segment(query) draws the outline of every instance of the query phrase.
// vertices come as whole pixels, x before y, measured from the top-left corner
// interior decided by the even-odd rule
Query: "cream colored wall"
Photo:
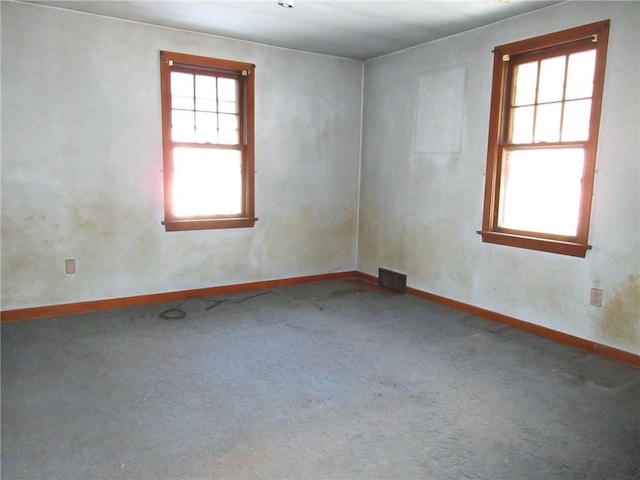
[[[640,2],[570,2],[378,59],[366,63],[358,258],[360,271],[375,275],[379,266],[407,273],[409,286],[634,353],[640,353],[640,201],[639,90]],[[476,232],[481,225],[493,47],[502,44],[609,18],[611,25],[590,238],[593,248],[584,259],[482,243]],[[438,91],[427,95],[427,102],[419,97],[419,79],[434,77],[445,95],[452,96],[442,80],[451,77],[459,87],[460,115],[442,116],[436,107],[431,114],[443,118],[442,138],[434,137],[439,129],[431,127],[434,145],[454,145],[447,150],[428,148],[428,132],[415,130],[424,113],[417,110],[438,104]],[[589,306],[591,287],[604,289],[603,308]]]
[[[147,294],[355,269],[355,240],[360,138],[362,62],[305,53],[31,5],[2,1],[2,310]],[[256,214],[260,218],[254,229],[167,233],[162,226],[163,208],[159,74],[158,51],[166,50],[256,63]],[[64,275],[64,259],[77,258],[77,275]]]

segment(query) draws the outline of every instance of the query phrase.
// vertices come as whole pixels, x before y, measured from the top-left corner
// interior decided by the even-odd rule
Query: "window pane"
[[[565,98],[570,99],[587,98],[591,97],[593,88],[593,81],[595,66],[595,58],[596,54],[595,50],[591,50],[570,55],[569,58],[566,91]]]
[[[565,66],[566,56],[562,56],[546,59],[540,62],[540,73],[538,97],[538,103],[554,102],[563,100]]]
[[[172,108],[177,109],[184,109],[193,110],[193,99],[194,95],[193,84],[193,75],[185,73],[173,72],[171,74],[171,96]]]
[[[219,112],[226,113],[231,113],[235,114],[239,113],[238,109],[237,88],[237,81],[233,79],[223,78],[218,78],[218,98],[219,102],[218,104]]]
[[[171,96],[171,105],[173,109],[179,109],[193,111],[194,100],[193,97],[189,97]]]
[[[499,215],[499,226],[505,228],[543,233],[573,236],[577,233],[578,219],[581,195],[584,153],[582,148],[515,150],[504,152],[501,191],[501,201]]]
[[[172,126],[171,134],[173,142],[193,142],[195,137],[194,122],[194,115],[192,111],[172,110],[171,114]]]
[[[193,84],[193,76],[192,74],[177,72],[171,72],[171,93],[173,96],[190,97],[194,97]]]
[[[238,115],[220,114],[219,117],[219,143],[224,144],[235,145],[239,144],[238,119]]]
[[[591,100],[578,100],[565,103],[563,119],[562,134],[562,141],[585,141],[589,139],[589,130],[591,110]]]
[[[218,143],[217,125],[217,114],[208,112],[195,112],[196,123],[195,140],[198,143]]]
[[[173,162],[174,166],[173,183],[173,210],[175,215],[181,217],[212,215],[227,215],[240,214],[242,210],[241,203],[242,194],[241,153],[236,150],[230,150],[199,148],[187,148],[179,147],[174,149]]]
[[[536,118],[536,122],[534,140],[535,143],[544,142],[555,142],[559,141],[560,135],[560,130],[562,107],[562,103],[554,103],[550,104],[540,105],[537,107]]]
[[[196,85],[196,110],[203,111],[209,111],[214,112],[217,110],[216,103],[216,77],[200,75],[196,75],[195,79]]]
[[[218,99],[221,101],[236,103],[237,101],[237,81],[233,79],[225,78],[218,78]]]
[[[196,89],[197,97],[199,98],[216,99],[216,82],[217,78],[214,76],[200,75],[196,75],[195,80]]]
[[[515,85],[514,106],[535,104],[536,86],[537,82],[538,62],[532,62],[530,63],[522,64],[517,66],[515,76]]]
[[[218,111],[222,113],[230,113],[234,114],[238,113],[238,108],[236,103],[234,102],[220,101],[218,103]]]
[[[198,97],[196,100],[196,110],[200,111],[215,112],[217,111],[216,99],[207,99]]]
[[[520,107],[512,109],[511,143],[532,143],[533,128],[534,122],[534,106],[528,107]]]

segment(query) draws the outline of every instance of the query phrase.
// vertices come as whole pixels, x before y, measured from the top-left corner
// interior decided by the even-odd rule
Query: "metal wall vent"
[[[379,268],[378,282],[379,286],[387,288],[400,293],[404,293],[406,285],[406,274],[403,274],[386,269],[382,268]]]

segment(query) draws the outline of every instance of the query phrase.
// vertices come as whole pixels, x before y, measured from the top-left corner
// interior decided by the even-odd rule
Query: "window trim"
[[[163,160],[164,198],[164,219],[162,223],[167,231],[178,231],[238,228],[253,228],[257,219],[255,215],[255,137],[254,131],[255,119],[255,64],[165,51],[160,51],[161,108],[162,114]],[[242,102],[242,117],[244,121],[241,127],[242,172],[242,211],[240,215],[225,215],[184,217],[174,215],[172,211],[173,157],[173,147],[181,142],[173,142],[171,136],[171,103],[170,76],[172,69],[197,73],[198,70],[243,79],[239,82]],[[241,72],[248,72],[244,76]]]
[[[588,238],[595,172],[597,147],[610,19],[495,47],[494,54],[486,171],[482,229],[478,232],[484,242],[585,258],[587,250],[593,248],[588,243]],[[507,143],[502,140],[509,120],[509,102],[507,96],[510,91],[510,77],[514,62],[502,60],[506,55],[508,59],[515,56],[544,55],[550,50],[563,50],[572,45],[579,44],[586,40],[593,42],[596,52],[589,139],[583,143],[585,155],[581,202],[576,236],[563,236],[507,229],[498,226],[498,210],[500,202],[501,170],[502,165],[501,158],[502,152]],[[547,148],[550,144],[540,144],[540,148]]]

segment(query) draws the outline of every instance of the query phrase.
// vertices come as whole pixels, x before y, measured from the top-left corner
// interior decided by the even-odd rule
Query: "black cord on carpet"
[[[179,320],[185,318],[187,315],[185,311],[180,308],[183,304],[189,300],[197,300],[209,303],[211,304],[204,311],[208,311],[223,303],[229,303],[240,304],[248,300],[271,293],[271,290],[267,290],[238,300],[230,299],[209,299],[201,297],[191,296],[184,298],[179,304],[160,313],[159,318],[166,320]]]

